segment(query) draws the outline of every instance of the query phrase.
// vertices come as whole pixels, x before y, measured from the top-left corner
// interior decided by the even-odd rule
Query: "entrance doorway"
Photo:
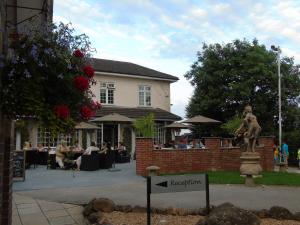
[[[103,127],[103,141],[106,142],[110,142],[112,147],[117,146],[118,142],[118,125],[116,124],[104,124]]]

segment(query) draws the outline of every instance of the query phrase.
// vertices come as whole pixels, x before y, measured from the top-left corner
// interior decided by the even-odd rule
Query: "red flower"
[[[95,72],[94,68],[90,66],[86,66],[83,68],[83,72],[90,78],[94,76],[94,72]]]
[[[74,85],[78,90],[83,91],[87,90],[89,87],[89,81],[86,77],[82,76],[76,76],[74,79]]]
[[[84,54],[80,51],[82,50],[77,49],[73,52],[73,56],[80,58],[84,57]]]
[[[102,107],[101,103],[100,103],[97,101],[93,101],[92,105],[91,106],[93,110],[100,109]]]
[[[80,110],[80,113],[83,119],[86,120],[90,119],[91,117],[95,115],[95,114],[92,109],[88,106],[82,106]]]
[[[68,106],[64,105],[58,105],[54,107],[54,112],[56,116],[62,119],[66,119],[70,117],[70,111]]]

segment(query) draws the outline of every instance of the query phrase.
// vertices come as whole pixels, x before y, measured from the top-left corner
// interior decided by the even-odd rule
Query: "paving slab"
[[[58,217],[69,216],[69,213],[65,210],[53,210],[51,211],[43,211],[45,215],[48,219],[56,218]]]
[[[64,216],[62,217],[51,218],[50,221],[49,219],[50,225],[70,225],[75,223],[76,225],[76,223],[72,217],[70,216]]]
[[[58,203],[54,202],[50,202],[43,200],[37,200],[31,197],[24,198],[20,195],[13,193],[13,204],[17,205],[13,209],[12,225],[86,225],[86,221],[82,214],[83,207],[75,205]],[[30,203],[26,203],[16,204],[14,199],[26,199],[26,202],[32,202]]]

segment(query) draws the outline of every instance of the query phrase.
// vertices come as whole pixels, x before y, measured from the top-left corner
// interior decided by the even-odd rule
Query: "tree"
[[[191,117],[199,114],[219,120],[225,123],[231,120],[235,120],[242,112],[245,105],[250,104],[262,128],[262,135],[276,135],[278,127],[278,86],[277,63],[276,53],[268,49],[263,45],[259,44],[257,40],[250,42],[246,40],[236,40],[231,43],[223,44],[203,44],[202,50],[197,53],[198,59],[191,67],[185,76],[195,88],[193,95],[186,109],[187,116]],[[300,93],[299,65],[294,65],[293,58],[285,57],[281,59],[282,94],[283,130],[290,131],[299,127],[300,112],[298,106],[298,97]],[[212,135],[229,135],[228,131],[222,129],[218,127],[211,128],[203,125],[199,132],[209,131]]]

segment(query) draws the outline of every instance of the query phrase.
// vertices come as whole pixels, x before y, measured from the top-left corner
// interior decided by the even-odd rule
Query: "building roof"
[[[75,129],[100,129],[100,127],[96,126],[96,125],[84,122],[81,122],[75,126]]]
[[[178,80],[178,78],[174,76],[145,67],[133,63],[127,62],[117,61],[104,59],[92,58],[91,64],[94,68],[96,72],[101,72],[114,73],[133,76],[138,76],[148,78],[157,78],[167,80],[174,82]]]
[[[124,107],[104,106],[101,109],[96,112],[96,117],[101,117],[110,114],[115,113],[134,119],[143,117],[148,115],[151,113],[155,114],[154,115],[154,119],[157,121],[176,121],[181,120],[181,117],[162,109],[158,108],[146,108],[140,107],[134,108]]]

